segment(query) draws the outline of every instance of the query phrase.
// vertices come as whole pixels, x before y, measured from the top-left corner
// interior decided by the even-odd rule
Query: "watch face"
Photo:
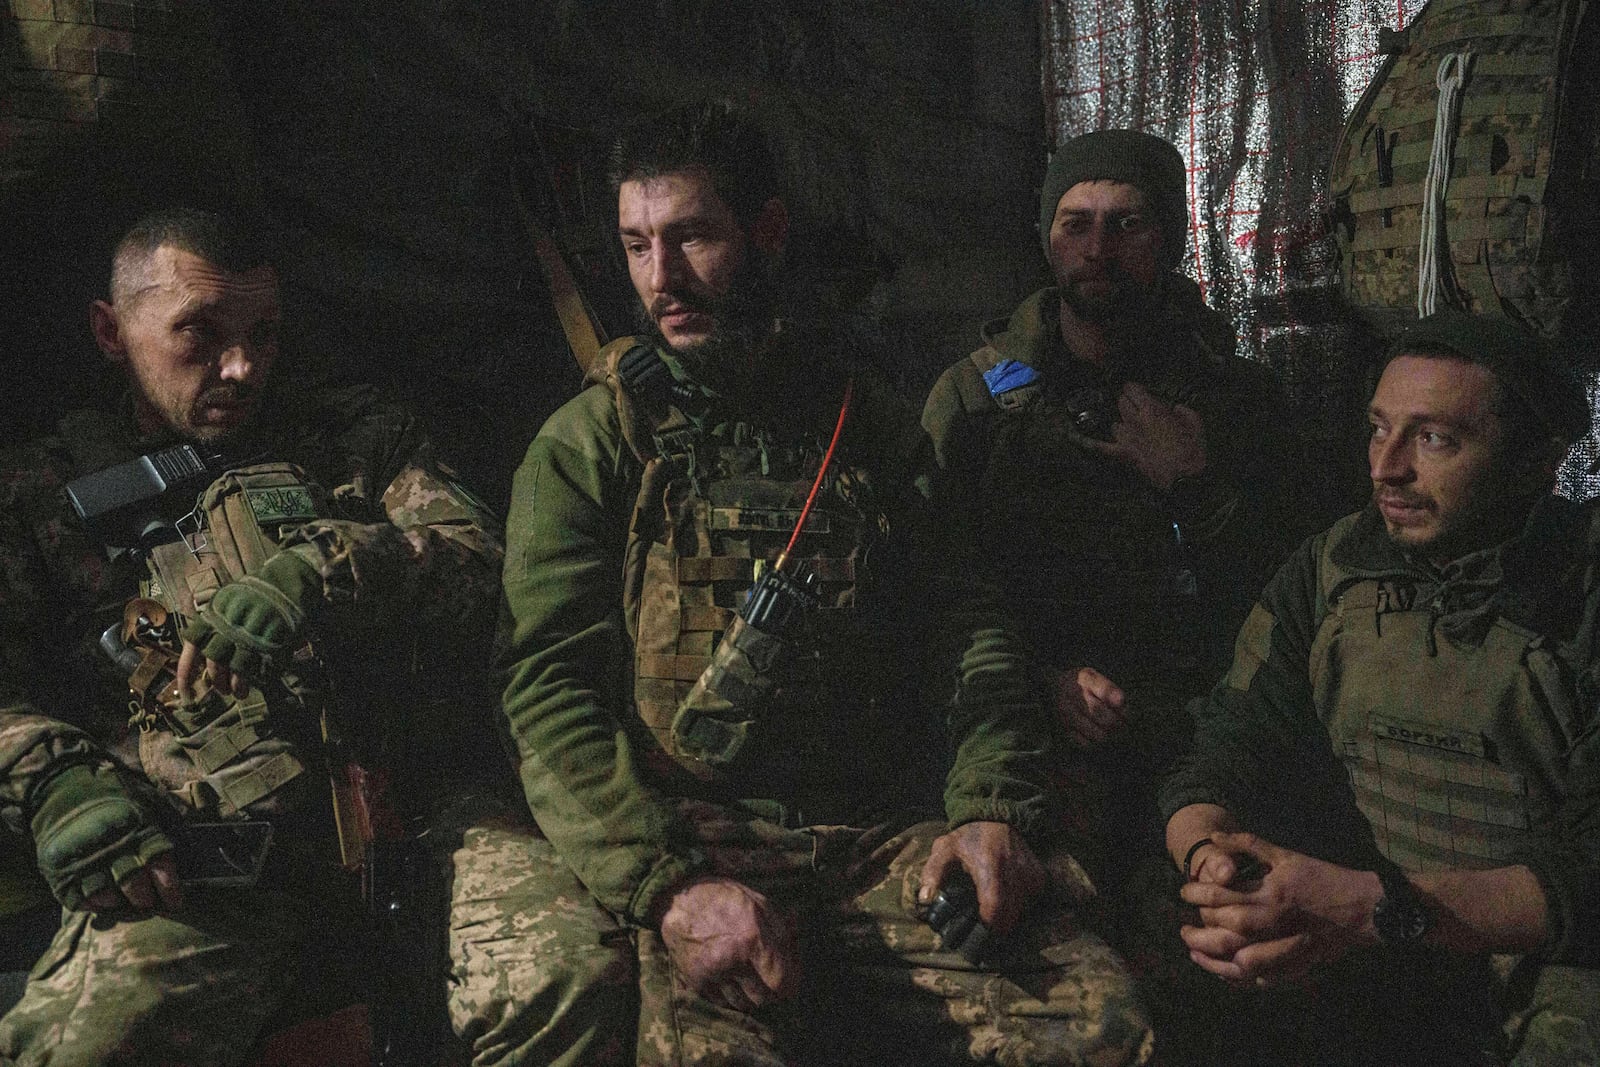
[[[1420,901],[1414,898],[1403,898],[1397,899],[1387,894],[1376,903],[1373,915],[1374,925],[1379,936],[1385,943],[1393,945],[1404,945],[1419,942],[1428,930],[1428,915]]]

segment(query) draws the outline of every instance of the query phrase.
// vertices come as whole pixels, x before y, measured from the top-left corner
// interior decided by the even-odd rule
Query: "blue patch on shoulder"
[[[992,396],[998,397],[1003,394],[1033,383],[1040,377],[1039,372],[1029,365],[1016,360],[1006,359],[983,373],[983,379]]]

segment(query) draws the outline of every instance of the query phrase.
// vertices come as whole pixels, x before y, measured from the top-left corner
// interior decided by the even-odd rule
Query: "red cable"
[[[812,487],[805,501],[795,528],[787,544],[773,565],[780,570],[802,534],[804,526],[817,494],[829,469],[850,409],[853,396],[853,377],[847,381],[836,426]]]

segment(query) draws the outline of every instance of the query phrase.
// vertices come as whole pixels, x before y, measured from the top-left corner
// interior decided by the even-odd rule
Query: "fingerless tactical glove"
[[[81,910],[89,896],[120,883],[156,857],[175,848],[172,840],[162,828],[160,802],[148,788],[113,764],[73,764],[43,781],[29,801],[33,811],[30,824],[40,870],[57,899],[66,909]]]
[[[196,644],[206,659],[226,664],[232,671],[252,679],[262,679],[273,660],[290,647],[303,628],[308,614],[322,597],[322,580],[314,568],[294,552],[285,550],[273,555],[255,574],[247,575],[221,587],[185,629],[182,638]]]

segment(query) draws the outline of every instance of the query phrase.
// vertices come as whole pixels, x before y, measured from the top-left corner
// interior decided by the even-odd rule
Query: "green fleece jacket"
[[[1203,303],[1193,281],[1173,275],[1162,303],[1126,330],[1104,368],[1073,357],[1059,335],[1059,289],[1047,288],[1028,297],[1010,317],[986,325],[982,350],[945,370],[926,402],[922,418],[943,469],[975,489],[945,515],[985,546],[1040,661],[1062,668],[1095,667],[1119,683],[1141,707],[1157,709],[1143,724],[1181,719],[1184,702],[1208,689],[1228,663],[1229,641],[1277,563],[1315,526],[1297,515],[1302,462],[1281,388],[1268,368],[1236,356],[1230,323]],[[1093,395],[1114,414],[1116,394],[1126,382],[1138,382],[1158,397],[1196,409],[1205,429],[1207,469],[1162,493],[1128,465],[1085,448],[1070,415]],[[1023,407],[1005,410],[992,396],[980,368],[1008,361],[1023,365],[1039,375],[1034,397]],[[1159,737],[1127,738],[1148,755]]]
[[[1594,714],[1600,695],[1600,507],[1552,497],[1539,502],[1520,537],[1438,568],[1407,556],[1388,539],[1379,514],[1371,507],[1309,540],[1278,570],[1240,634],[1233,668],[1209,696],[1193,705],[1198,731],[1188,763],[1165,783],[1161,797],[1163,819],[1194,803],[1218,804],[1275,842],[1351,867],[1369,869],[1376,855],[1371,828],[1358,810],[1346,773],[1332,750],[1326,725],[1332,711],[1314,697],[1309,656],[1319,627],[1329,612],[1319,565],[1332,538],[1331,559],[1352,576],[1401,583],[1415,589],[1416,602],[1434,604],[1439,638],[1475,649],[1495,616],[1542,634],[1572,689],[1577,718],[1564,759],[1566,790],[1552,820],[1532,828],[1515,861],[1527,864],[1541,881],[1550,905],[1554,933],[1545,953],[1554,962],[1600,965],[1600,715]]]
[[[608,389],[593,385],[559,410],[535,437],[515,478],[510,512],[500,659],[505,672],[504,704],[530,808],[545,834],[602,905],[634,923],[647,922],[654,903],[707,864],[679,801],[647,767],[628,675],[633,649],[623,610],[623,555],[640,486],[641,466],[624,441],[616,405]],[[854,810],[834,813],[840,820],[868,819],[883,801],[915,795],[924,812],[939,806],[952,825],[979,820],[1005,821],[1028,833],[1041,819],[1046,780],[1043,710],[1026,682],[1023,656],[1003,622],[993,590],[970,580],[970,557],[940,542],[930,514],[941,485],[913,412],[869,371],[855,365],[856,403],[840,447],[853,467],[871,472],[874,494],[888,505],[888,540],[872,549],[872,577],[858,585],[857,612],[895,629],[895,637],[856,647],[838,670],[897,679],[917,674],[929,649],[941,660],[933,676],[950,682],[933,698],[859,701],[839,710],[836,734],[815,740],[774,778],[848,779]],[[798,430],[827,439],[846,377],[842,363],[810,353],[775,365],[755,396],[711,397],[705,433],[739,421],[781,434]],[[925,762],[936,769],[927,790],[903,788]],[[931,751],[906,752],[906,736],[933,736]],[[785,797],[720,798],[711,793],[701,799],[789,800]]]

